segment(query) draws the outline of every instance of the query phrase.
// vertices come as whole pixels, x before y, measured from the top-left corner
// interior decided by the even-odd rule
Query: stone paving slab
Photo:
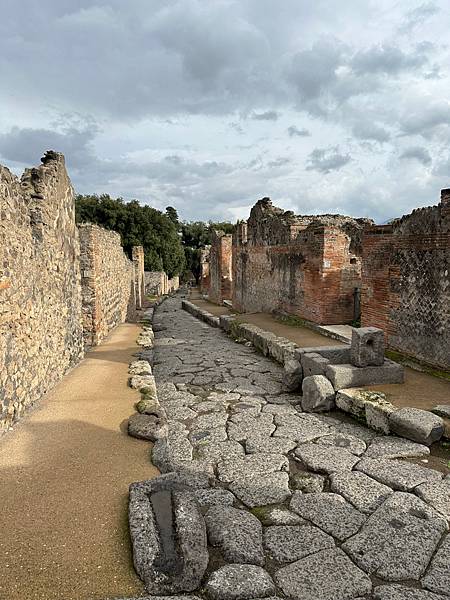
[[[185,539],[208,529],[207,547],[208,566],[196,580],[167,589],[156,576],[149,585],[152,594],[191,594],[207,600],[248,600],[260,598],[303,600],[440,600],[448,597],[447,542],[450,479],[424,465],[411,463],[430,453],[427,446],[412,440],[379,434],[358,423],[321,413],[301,412],[301,394],[282,392],[283,369],[250,346],[236,344],[219,329],[202,323],[180,310],[179,300],[173,297],[160,306],[155,314],[158,325],[153,344],[153,373],[162,410],[167,410],[167,436],[155,442],[152,460],[165,473],[154,480],[131,486],[133,499],[139,490],[141,502],[130,508],[131,535],[135,556],[141,555],[156,568],[173,563]],[[182,490],[188,494],[190,509],[185,512],[176,544],[172,544],[163,524],[149,546],[148,523],[165,524],[150,500],[155,489],[172,490],[172,496]],[[255,341],[270,357],[281,351],[291,360],[291,350],[282,340],[261,338],[254,332]],[[170,572],[181,582],[194,563],[183,560]],[[151,562],[154,550],[160,548],[158,560]],[[196,565],[204,565],[204,556]]]

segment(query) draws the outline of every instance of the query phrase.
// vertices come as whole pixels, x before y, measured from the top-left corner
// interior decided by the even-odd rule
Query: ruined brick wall
[[[208,297],[210,301],[218,304],[222,304],[223,300],[231,300],[232,294],[232,235],[226,235],[223,231],[214,231],[212,235],[212,239],[209,257],[209,278]]]
[[[298,216],[275,207],[266,197],[253,207],[247,224],[238,224],[233,239],[233,307],[240,312],[268,312],[279,310],[321,324],[350,323],[354,317],[354,293],[361,281],[361,233],[368,222],[338,215]]]
[[[23,412],[54,386],[70,368],[80,360],[83,354],[83,346],[79,257],[79,243],[75,219],[73,190],[65,168],[64,156],[48,151],[39,168],[27,169],[20,180],[0,165],[0,406],[0,433],[18,420]]]
[[[145,289],[147,294],[153,295],[157,295],[157,296],[166,294],[168,289],[168,280],[167,276],[165,272],[153,272],[145,271]]]
[[[99,344],[115,326],[125,321],[135,306],[139,307],[139,297],[141,293],[136,281],[134,263],[128,259],[123,250],[119,234],[92,224],[81,224],[79,230],[81,253],[81,269],[84,343],[88,347]]]
[[[418,209],[389,225],[372,227],[366,231],[363,237],[362,312],[362,325],[375,326],[384,329],[388,346],[439,368],[450,369],[450,190],[443,190],[440,205],[428,208]]]
[[[209,291],[210,279],[209,263],[210,251],[210,247],[209,245],[200,250],[200,292],[207,295]]]

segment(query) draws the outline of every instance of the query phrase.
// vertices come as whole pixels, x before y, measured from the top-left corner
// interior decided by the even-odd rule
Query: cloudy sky
[[[0,162],[19,174],[25,167],[38,163],[43,151],[50,148],[64,152],[72,180],[78,193],[108,193],[162,208],[172,204],[183,219],[243,219],[257,199],[269,195],[275,204],[302,214],[329,212],[371,217],[380,222],[439,201],[440,187],[450,187],[450,5],[448,0],[143,0],[3,0],[0,21]]]

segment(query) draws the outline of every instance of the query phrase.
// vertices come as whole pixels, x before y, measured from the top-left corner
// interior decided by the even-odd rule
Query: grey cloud
[[[413,159],[418,161],[424,165],[430,165],[432,161],[431,157],[427,149],[419,146],[415,146],[413,147],[409,147],[404,150],[400,155],[400,159]]]
[[[363,140],[373,140],[377,141],[381,143],[386,142],[390,140],[390,133],[380,126],[375,123],[368,121],[360,121],[353,126],[352,131],[353,135],[357,138]]]
[[[432,135],[434,130],[441,126],[449,127],[450,123],[450,103],[447,101],[442,101],[438,102],[433,102],[413,112],[410,112],[400,120],[400,127],[404,135],[421,135],[425,137]]]
[[[280,116],[278,112],[273,110],[269,110],[271,111],[267,111],[260,113],[253,112],[251,116],[252,120],[270,121],[274,121],[278,120],[279,116]]]
[[[311,136],[311,132],[308,129],[304,128],[299,129],[297,126],[293,125],[289,127],[287,131],[290,137],[307,137]]]
[[[407,12],[405,16],[404,21],[399,27],[398,29],[400,33],[410,33],[414,29],[439,12],[440,8],[433,2],[426,2]]]
[[[428,59],[426,53],[429,47],[423,48],[417,48],[415,53],[408,54],[396,46],[382,44],[382,45],[373,46],[366,50],[362,50],[357,52],[352,59],[351,65],[357,74],[376,73],[381,73],[389,75],[395,75],[402,71],[413,70],[425,64]]]
[[[287,164],[291,163],[291,158],[287,157],[279,157],[267,163],[269,168],[275,168],[287,165]]]
[[[333,146],[335,147],[321,148],[315,148],[310,154],[308,158],[308,163],[306,167],[307,170],[312,170],[327,174],[333,171],[340,169],[351,161],[351,156],[348,154],[341,154],[339,146]]]

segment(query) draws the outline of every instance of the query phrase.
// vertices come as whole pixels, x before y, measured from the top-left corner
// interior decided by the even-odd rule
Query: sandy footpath
[[[127,490],[130,482],[150,478],[159,473],[149,462],[150,444],[129,437],[124,430],[125,421],[132,412],[138,394],[126,386],[128,363],[136,350],[135,341],[139,328],[132,324],[124,324],[115,329],[106,342],[88,354],[85,360],[59,383],[40,404],[39,408],[26,416],[13,431],[0,438],[0,600],[95,600],[142,593],[142,586],[132,567],[127,525]]]

